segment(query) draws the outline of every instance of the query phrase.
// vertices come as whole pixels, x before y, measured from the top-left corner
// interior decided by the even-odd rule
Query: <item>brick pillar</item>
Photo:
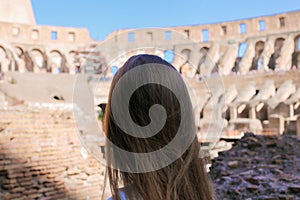
[[[297,136],[300,137],[300,117],[299,115],[296,122],[297,132]]]
[[[256,119],[256,113],[255,106],[254,106],[250,108],[249,111],[249,118],[252,119]]]
[[[276,116],[269,116],[269,127],[272,129],[277,129],[277,133],[280,135],[282,135],[284,131],[285,128],[284,123],[284,117],[283,117],[279,115],[274,115]]]
[[[233,105],[235,106],[231,106],[230,109],[230,119],[236,119],[237,117],[237,106]]]

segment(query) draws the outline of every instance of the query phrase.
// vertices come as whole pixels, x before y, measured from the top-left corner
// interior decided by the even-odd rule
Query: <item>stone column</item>
[[[294,115],[294,104],[290,104],[289,107],[289,117],[293,117]]]
[[[300,137],[300,117],[299,115],[296,122],[297,132],[297,136]]]
[[[247,73],[249,70],[250,69],[253,58],[255,55],[255,46],[254,41],[250,41],[248,44],[248,46],[247,50],[240,63],[240,72],[243,74]]]
[[[272,129],[276,129],[278,134],[278,135],[282,135],[284,131],[285,127],[284,124],[285,120],[284,122],[284,117],[279,115],[273,115],[275,116],[270,116],[269,119],[269,127]]]
[[[207,54],[205,61],[200,67],[201,74],[204,75],[210,75],[213,69],[219,58],[219,51],[220,45],[216,42],[214,43],[213,43]]]
[[[237,106],[230,106],[230,119],[236,119],[237,117]]]
[[[265,41],[264,49],[261,56],[263,69],[266,71],[268,71],[269,67],[268,66],[269,61],[271,56],[274,51],[274,42],[275,42],[273,38],[268,38],[266,42]]]
[[[279,69],[285,70],[289,70],[291,67],[291,61],[292,55],[294,51],[294,39],[293,35],[290,34],[284,42],[283,47],[281,49],[280,53],[280,57],[278,59],[278,65]]]
[[[237,52],[238,46],[235,44],[231,45],[229,45],[229,46],[226,50],[225,54],[220,58],[219,63],[219,72],[224,75],[227,75],[231,73],[231,69],[233,68],[237,55]]]
[[[252,106],[249,110],[249,115],[250,119],[256,119],[256,113],[255,106]]]

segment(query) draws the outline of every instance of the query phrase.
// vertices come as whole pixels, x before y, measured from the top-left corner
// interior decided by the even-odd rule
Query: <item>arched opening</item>
[[[263,122],[263,121],[268,119],[268,107],[266,103],[261,103],[259,104],[255,107],[256,117],[258,119]]]
[[[274,44],[274,52],[271,56],[268,64],[269,69],[275,70],[277,66],[276,60],[277,60],[280,55],[282,46],[283,46],[285,39],[283,38],[277,38]]]
[[[33,57],[32,59],[31,55],[28,50],[25,50],[23,54],[24,64],[25,66],[25,70],[28,72],[33,72],[34,66]]]
[[[200,53],[204,55],[206,55],[208,53],[209,49],[208,47],[203,47],[200,49]]]
[[[295,51],[300,51],[300,35],[299,35],[295,37]]]
[[[56,51],[51,51],[50,53],[51,69],[52,73],[56,74],[60,74],[61,72],[61,67],[62,57],[60,52],[55,50]]]
[[[58,50],[54,50],[50,52],[51,69],[52,73],[57,74],[64,73],[68,73],[69,71],[69,70],[66,66],[66,59]]]
[[[239,70],[239,65],[248,48],[248,43],[244,42],[240,44],[238,50],[238,56],[235,61],[234,67],[232,68],[232,72],[238,72]]]
[[[75,50],[71,51],[68,53],[69,61],[71,64],[71,65],[75,66],[74,71],[75,69],[75,73],[81,73],[80,62],[79,56],[79,52],[77,51],[73,51]]]
[[[230,119],[230,107],[226,105],[226,107],[225,105],[222,109],[222,118],[226,119],[228,122]],[[224,98],[224,96],[227,94],[222,94],[219,99]]]
[[[68,53],[68,57],[71,64],[75,64],[76,58],[76,52],[75,51],[71,51]]]
[[[41,50],[37,49],[33,49],[31,52],[32,57],[34,62],[36,66],[40,69],[46,68],[44,60],[44,54]]]
[[[300,68],[300,35],[299,35],[295,37],[294,44],[295,48],[294,46],[294,51],[292,55],[292,69],[296,68]]]
[[[18,46],[14,48],[14,51],[17,56],[21,62],[16,62],[15,69],[15,71],[19,71],[21,67],[22,70],[23,69],[25,68],[24,55],[24,51],[20,46],[19,48]]]
[[[18,47],[14,47],[16,48],[14,49],[17,56],[21,59],[23,56],[24,52],[22,48],[17,46]]]
[[[249,118],[249,111],[250,109],[248,105],[244,104],[243,104],[237,107],[237,117],[240,118]]]
[[[3,69],[2,64],[3,66],[3,62],[5,62],[6,56],[6,51],[4,47],[0,46],[0,71],[1,73]]]
[[[257,43],[256,41],[255,48],[255,55],[252,61],[252,62],[251,66],[250,71],[253,70],[257,70],[261,69],[262,65],[262,63],[261,56],[264,49],[264,47],[265,43],[262,41],[258,41]]]
[[[190,58],[191,50],[189,49],[183,49],[181,52],[181,54],[184,58],[185,61],[188,62]]]
[[[196,72],[196,74],[200,74],[200,71],[201,65],[205,63],[206,57],[208,53],[209,49],[208,47],[202,47],[200,50],[200,54],[199,58],[200,57]]]
[[[183,49],[181,52],[182,58],[183,56],[184,63],[180,65],[182,66],[179,67],[179,70],[180,74],[186,75],[187,74],[189,69],[187,68],[189,68],[188,63],[190,59],[191,50],[189,49]]]

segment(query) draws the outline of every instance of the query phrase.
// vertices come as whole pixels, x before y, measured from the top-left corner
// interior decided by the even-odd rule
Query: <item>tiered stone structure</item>
[[[105,41],[95,41],[90,37],[87,29],[81,28],[71,28],[35,25],[34,17],[29,3],[24,1],[24,9],[19,13],[25,13],[23,17],[18,18],[12,23],[10,18],[3,20],[5,13],[0,15],[0,54],[1,72],[12,71],[44,73],[68,73],[73,74],[78,72],[111,73],[110,66],[120,66],[130,55],[138,53],[151,53],[163,56],[166,51],[171,51],[174,55],[173,64],[189,76],[193,76],[198,73],[202,75],[208,75],[215,72],[225,75],[235,72],[245,74],[252,70],[266,71],[271,70],[288,70],[292,68],[298,68],[300,64],[300,26],[297,20],[300,16],[300,11],[279,14],[275,15],[235,21],[201,25],[173,27],[158,29],[119,30],[109,34]],[[13,1],[4,1],[2,9],[12,7]],[[21,22],[19,18],[25,19]]]
[[[277,70],[289,70],[294,66],[299,67],[299,58],[300,44],[299,40],[300,34],[300,26],[296,19],[300,16],[300,11],[286,13],[270,16],[213,24],[189,26],[177,27],[172,27],[164,29],[119,30],[109,35],[105,46],[115,46],[109,56],[114,58],[123,53],[133,51],[139,47],[139,51],[148,51],[140,47],[154,48],[156,51],[163,50],[173,50],[175,55],[187,58],[188,62],[194,65],[194,73],[198,67],[201,74],[206,75],[216,71],[225,75],[229,74],[233,71],[237,71],[244,74],[251,70],[256,70],[267,71],[268,69]],[[183,63],[175,63],[176,67],[181,67]]]

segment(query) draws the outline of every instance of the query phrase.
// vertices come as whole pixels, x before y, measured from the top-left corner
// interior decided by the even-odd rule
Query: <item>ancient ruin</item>
[[[194,107],[200,142],[214,144],[221,139],[234,139],[241,138],[245,132],[250,131],[264,135],[280,135],[294,132],[300,137],[300,25],[300,11],[290,12],[220,23],[188,26],[157,28],[117,30],[108,35],[104,41],[96,41],[91,38],[87,29],[81,28],[46,26],[36,25],[30,0],[9,0],[0,2],[0,177],[0,199],[8,199],[21,197],[54,198],[59,197],[82,199],[88,194],[94,199],[99,194],[99,190],[103,189],[103,181],[95,171],[101,172],[104,167],[82,149],[77,138],[67,141],[67,138],[81,136],[83,146],[100,157],[103,139],[100,122],[95,124],[97,105],[106,102],[111,79],[114,74],[131,55],[146,53],[155,54],[164,58],[175,66],[182,75],[189,87]],[[56,160],[66,162],[66,166],[45,164]],[[79,163],[83,160],[89,163],[75,168],[70,167],[75,161]],[[78,117],[73,111],[85,119],[83,124],[78,122]],[[64,158],[61,153],[66,151],[75,151]],[[52,152],[54,146],[65,146]],[[77,186],[69,182],[75,182],[82,186]],[[85,100],[85,105],[78,106]]]

